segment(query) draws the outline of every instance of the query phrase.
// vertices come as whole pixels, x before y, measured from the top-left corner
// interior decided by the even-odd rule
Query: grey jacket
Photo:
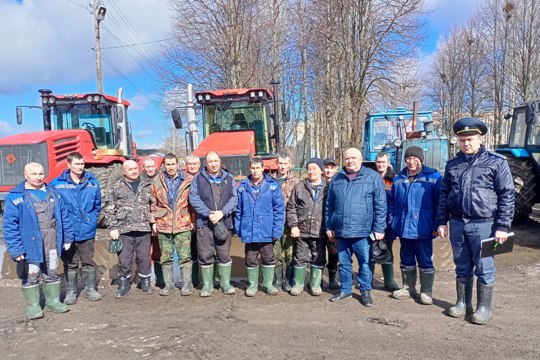
[[[121,234],[134,231],[147,232],[151,232],[150,224],[151,220],[150,207],[151,185],[150,181],[140,176],[140,182],[136,193],[133,192],[130,182],[123,178],[114,183],[107,193],[106,199],[105,212],[108,228],[112,230],[118,230]]]
[[[315,201],[311,183],[306,178],[295,185],[290,196],[287,206],[287,215],[286,213],[287,226],[291,228],[297,226],[300,231],[300,237],[305,238],[320,238],[325,237],[324,218],[323,219],[325,201],[328,188],[323,180],[321,188]]]

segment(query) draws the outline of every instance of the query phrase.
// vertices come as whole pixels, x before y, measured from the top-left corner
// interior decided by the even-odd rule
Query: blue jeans
[[[342,292],[347,293],[352,293],[352,278],[353,274],[352,263],[352,254],[354,253],[357,259],[359,265],[358,274],[358,283],[361,291],[371,291],[372,275],[369,264],[370,262],[370,240],[367,236],[366,238],[337,238],[339,263],[338,267],[341,284],[340,287]]]
[[[417,262],[420,269],[429,272],[434,270],[432,258],[433,250],[433,245],[432,240],[409,239],[401,238],[400,241],[401,245],[400,252],[400,256],[401,260],[400,264],[400,268],[404,270],[416,268]]]
[[[478,222],[472,221],[464,222],[463,220],[452,218],[449,223],[450,229],[450,239],[453,252],[453,257],[456,268],[455,272],[457,277],[462,279],[472,277],[474,273],[478,277],[479,282],[485,285],[489,285],[495,283],[495,266],[493,257],[481,258],[481,240],[494,236],[493,222]]]

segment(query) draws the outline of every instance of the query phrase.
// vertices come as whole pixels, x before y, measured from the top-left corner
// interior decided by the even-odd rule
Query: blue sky
[[[94,35],[93,20],[88,4],[92,0],[24,0],[0,0],[0,32],[3,36],[0,48],[0,137],[42,129],[40,110],[24,110],[24,125],[16,125],[15,110],[16,105],[39,105],[38,89],[47,88],[58,94],[68,94],[92,92],[97,88],[95,77]],[[148,61],[159,60],[160,40],[169,38],[170,19],[167,0],[101,0],[108,11],[101,32],[103,53],[107,60],[103,62],[104,93],[115,95],[119,87],[124,88],[124,98],[132,103],[129,114],[135,140],[139,148],[157,147],[169,131],[172,121],[160,108],[159,98]],[[439,42],[453,26],[464,24],[482,0],[426,0],[427,8],[434,10],[428,18],[429,36],[422,48],[424,55],[423,65],[428,63]],[[122,48],[117,46],[136,43],[148,43],[143,46]],[[114,70],[108,63],[114,64]]]

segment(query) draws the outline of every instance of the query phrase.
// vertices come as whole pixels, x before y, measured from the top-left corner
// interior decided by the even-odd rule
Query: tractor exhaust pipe
[[[413,109],[412,126],[412,130],[413,132],[417,131],[418,115],[418,101],[413,101]]]

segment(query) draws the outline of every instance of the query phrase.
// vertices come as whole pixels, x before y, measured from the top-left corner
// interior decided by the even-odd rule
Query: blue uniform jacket
[[[372,231],[380,233],[385,233],[387,214],[387,205],[386,194],[382,178],[378,173],[362,165],[356,177],[351,182],[343,169],[334,176],[331,182],[326,201],[325,208],[326,230],[334,230],[335,234],[337,238],[367,238]]]
[[[446,225],[450,217],[478,220],[486,220],[495,222],[495,230],[506,231],[510,228],[514,213],[515,191],[513,180],[506,158],[499,154],[488,151],[482,145],[478,152],[469,162],[464,153],[460,152],[446,164],[445,172],[441,188],[440,199],[436,218],[437,225]]]
[[[71,223],[74,229],[75,242],[80,242],[95,238],[98,218],[101,208],[101,192],[99,182],[91,173],[84,171],[83,174],[85,181],[76,185],[69,176],[69,170],[65,170],[60,176],[52,180],[51,184],[61,195],[68,210]]]
[[[20,255],[24,255],[28,262],[40,263],[45,261],[43,250],[43,241],[36,213],[31,200],[25,188],[25,180],[9,193],[5,200],[5,205],[4,214],[2,222],[3,230],[3,236],[13,260]],[[71,225],[66,207],[60,195],[51,185],[47,185],[47,190],[54,196],[55,204],[55,215],[57,227],[57,234],[58,254],[62,253],[62,245],[65,243],[72,243],[74,240],[73,230]]]
[[[413,182],[410,182],[407,176],[407,168],[404,168],[396,177],[393,182],[388,204],[389,216],[392,228],[399,238],[429,240],[433,239],[433,233],[437,228],[435,221],[436,212],[439,200],[439,194],[442,181],[442,176],[434,169],[423,165],[421,171],[416,177]]]
[[[263,174],[265,183],[262,185],[256,200],[254,195],[250,176],[241,182],[237,190],[238,203],[234,226],[237,233],[243,243],[264,242],[272,242],[274,239],[281,238],[284,229],[285,217],[285,204],[279,183],[268,175]]]

